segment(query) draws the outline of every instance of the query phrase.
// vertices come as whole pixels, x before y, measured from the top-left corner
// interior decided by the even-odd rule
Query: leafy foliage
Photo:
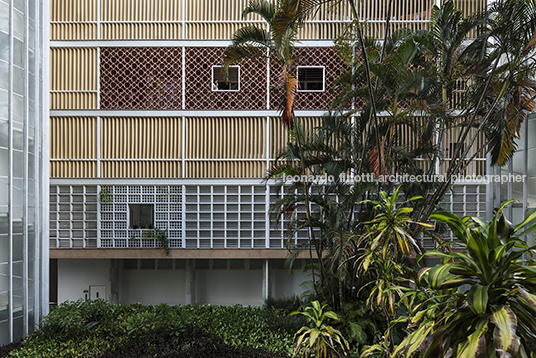
[[[442,357],[446,355],[454,357],[532,357],[536,355],[535,337],[536,298],[535,279],[536,267],[532,261],[526,261],[522,256],[534,254],[534,247],[529,248],[521,237],[536,230],[536,212],[531,212],[522,223],[514,227],[509,224],[501,213],[506,203],[497,212],[490,222],[474,217],[459,218],[449,212],[438,212],[432,215],[432,219],[448,224],[452,231],[460,241],[463,251],[433,251],[425,254],[438,256],[443,259],[443,264],[422,269],[418,276],[419,290],[408,292],[407,297],[412,297],[410,308],[411,315],[406,318],[410,333],[394,352],[394,356]],[[469,285],[469,290],[462,290],[463,285]]]
[[[148,238],[153,238],[157,240],[157,241],[161,243],[166,255],[170,256],[170,245],[169,247],[170,242],[168,237],[167,236],[167,231],[158,228],[154,228],[150,230],[144,230],[142,233],[143,237]]]
[[[287,357],[292,353],[293,334],[303,325],[303,321],[297,317],[289,317],[287,313],[277,308],[230,306],[171,306],[164,304],[153,306],[146,306],[139,304],[127,305],[112,305],[103,300],[89,301],[66,302],[55,308],[44,318],[38,331],[23,341],[21,347],[11,351],[7,357],[47,358],[52,357],[199,357],[264,357],[268,358]]]
[[[310,324],[301,328],[295,335],[296,344],[294,350],[293,357],[298,357],[307,358],[314,357],[321,358],[340,357],[345,354],[349,347],[348,342],[345,340],[340,331],[326,324],[327,319],[338,321],[339,317],[332,311],[328,311],[324,310],[327,305],[321,306],[318,301],[313,301],[310,306],[306,308],[303,312],[299,311],[293,312],[292,315],[304,315]],[[342,349],[342,355],[340,352]]]

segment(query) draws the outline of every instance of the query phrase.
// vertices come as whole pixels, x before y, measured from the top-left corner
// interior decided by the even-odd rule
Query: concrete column
[[[266,259],[263,264],[262,275],[262,299],[265,300],[270,296],[270,280],[269,261],[270,260]]]
[[[195,294],[196,285],[195,284],[196,279],[195,264],[195,259],[186,259],[186,278],[185,301],[186,304],[192,304],[192,305],[196,303]]]
[[[108,291],[108,299],[110,303],[115,304],[119,304],[120,278],[119,280],[120,272],[120,259],[111,259],[110,261]]]

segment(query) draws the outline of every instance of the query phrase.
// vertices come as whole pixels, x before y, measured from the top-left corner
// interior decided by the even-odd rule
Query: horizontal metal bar
[[[232,44],[232,40],[205,40],[199,39],[177,40],[154,40],[149,41],[145,39],[138,40],[135,39],[131,40],[62,40],[58,41],[54,40],[50,40],[50,48],[85,48],[108,47],[226,47]],[[333,47],[335,43],[331,40],[300,40],[300,42],[295,44],[295,47]]]
[[[50,90],[50,93],[97,93],[100,91],[96,90]]]
[[[57,110],[51,109],[50,116],[55,117],[68,116],[121,117],[206,117],[277,117],[281,114],[279,110],[190,110]],[[294,115],[301,117],[315,117],[324,115],[326,110],[296,110]]]

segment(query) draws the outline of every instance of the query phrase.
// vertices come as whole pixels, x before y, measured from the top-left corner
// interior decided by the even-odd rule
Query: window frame
[[[309,65],[306,65],[302,66],[297,66],[296,69],[296,78],[298,87],[297,88],[297,92],[325,92],[326,90],[326,71],[325,66]],[[302,68],[308,68],[312,69],[314,68],[318,69],[322,69],[322,89],[320,90],[316,90],[300,89],[300,82],[299,73],[300,69],[304,69]]]
[[[128,206],[128,225],[127,225],[129,229],[138,230],[150,230],[155,228],[155,204],[147,203],[129,203]],[[152,213],[152,217],[148,227],[143,227],[141,226],[142,222],[142,220],[141,216],[142,206],[149,206],[153,209],[151,209]],[[139,208],[138,218],[139,220],[139,226],[135,227],[134,228],[133,217],[133,207],[136,206]]]
[[[229,69],[234,68],[238,69],[237,70],[237,89],[222,89],[218,88],[216,91],[213,87],[213,85],[215,80],[214,75],[215,71],[215,68],[222,70],[225,66],[217,65],[213,65],[211,68],[211,80],[210,87],[212,92],[239,92],[240,90],[241,85],[240,76],[240,66],[236,65],[233,65],[229,66]],[[228,82],[231,84],[234,82]],[[220,81],[219,78],[218,81]]]

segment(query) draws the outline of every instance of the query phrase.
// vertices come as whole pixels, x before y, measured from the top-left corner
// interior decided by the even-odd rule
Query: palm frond
[[[269,1],[265,0],[250,0],[247,6],[242,13],[242,18],[244,19],[250,14],[256,14],[261,16],[267,23],[271,22],[275,14],[276,10],[276,6]]]

